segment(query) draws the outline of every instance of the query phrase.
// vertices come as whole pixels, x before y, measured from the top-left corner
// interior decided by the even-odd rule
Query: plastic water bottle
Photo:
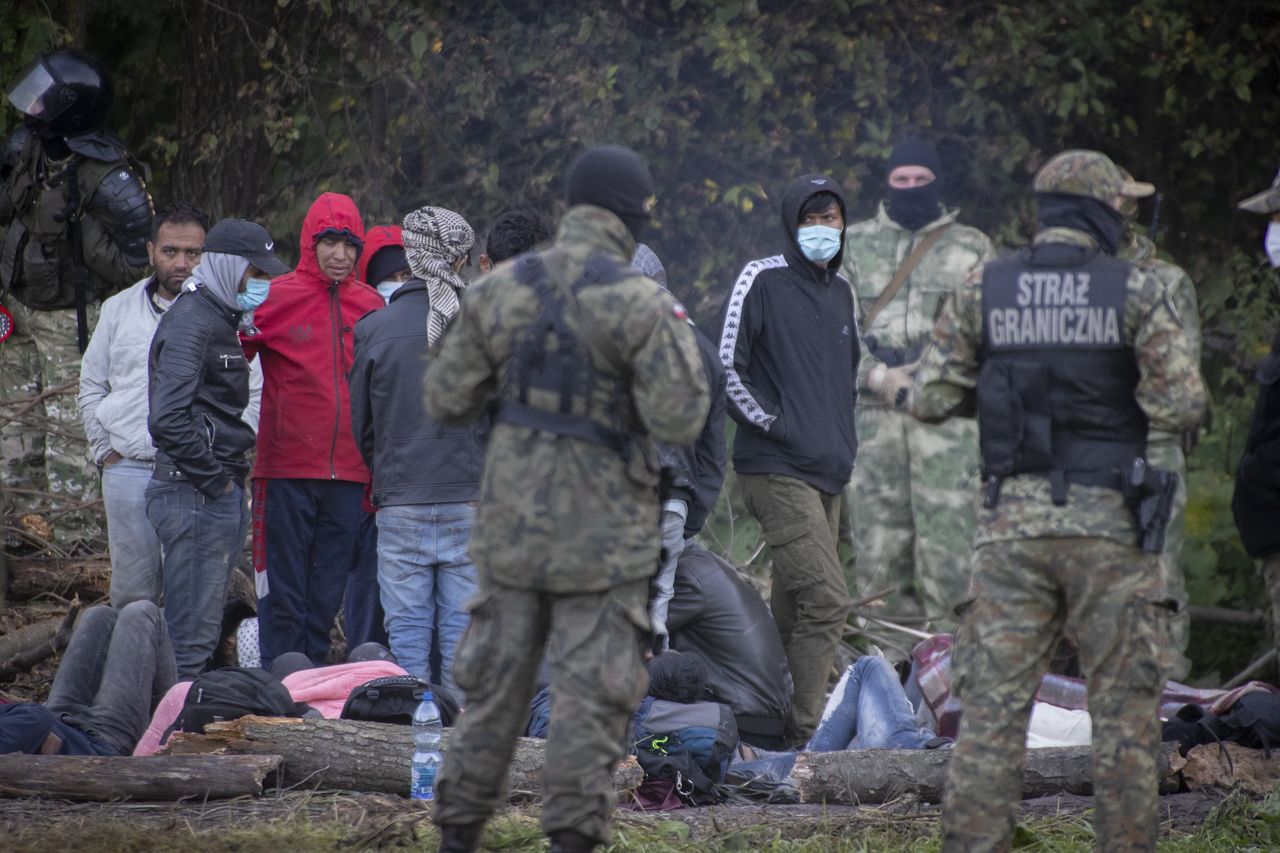
[[[425,691],[412,717],[412,729],[415,746],[412,762],[410,797],[416,800],[433,801],[435,797],[434,787],[438,770],[443,759],[440,747],[443,731],[441,716],[430,691]]]

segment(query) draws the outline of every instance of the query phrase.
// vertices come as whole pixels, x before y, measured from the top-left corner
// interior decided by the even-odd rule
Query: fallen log
[[[9,577],[4,596],[9,602],[30,600],[48,592],[67,599],[76,595],[87,601],[94,601],[107,596],[110,584],[110,561],[104,558],[69,560],[53,558],[29,558],[10,561],[8,569]]]
[[[945,787],[951,750],[847,750],[832,752],[800,753],[791,774],[801,802],[856,805],[884,803],[908,793],[925,802],[940,802]],[[1023,777],[1023,798],[1029,798],[1058,793],[1091,794],[1092,784],[1089,746],[1027,749]],[[1160,759],[1160,789],[1163,794],[1178,791],[1181,783],[1176,742],[1162,745]]]
[[[235,755],[282,755],[281,784],[408,795],[410,767],[413,743],[409,726],[342,720],[309,720],[249,716],[231,722],[208,725],[205,734],[175,733],[161,752],[172,755],[222,754]],[[519,738],[508,776],[509,795],[514,801],[536,798],[541,790],[540,778],[545,758],[544,740]],[[633,757],[626,758],[613,774],[615,790],[627,790],[637,787],[644,776]],[[450,732],[446,729],[443,747],[446,751]]]
[[[261,795],[265,778],[280,766],[280,756],[227,756],[217,755],[199,756],[101,757],[15,754],[0,756],[0,796],[39,797],[87,801],[105,801],[121,799],[174,801],[188,798],[223,799],[247,795]]]
[[[75,600],[64,616],[54,617],[23,627],[0,637],[0,680],[8,679],[20,672],[28,671],[37,664],[64,650],[69,642],[80,607],[79,601]]]

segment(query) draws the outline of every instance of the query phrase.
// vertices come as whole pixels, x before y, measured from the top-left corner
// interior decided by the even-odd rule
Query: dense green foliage
[[[0,37],[0,71],[7,77],[39,48],[73,42],[105,57],[117,72],[118,98],[113,125],[152,168],[156,199],[188,198],[215,212],[260,218],[287,244],[314,194],[327,188],[353,194],[370,223],[392,221],[427,201],[460,210],[481,228],[506,206],[521,205],[556,213],[562,169],[583,144],[613,140],[634,146],[651,161],[660,189],[659,219],[649,241],[666,261],[674,288],[706,325],[741,263],[777,247],[776,192],[802,170],[824,169],[844,183],[855,216],[871,213],[879,197],[882,161],[895,139],[915,131],[938,140],[947,169],[947,199],[1006,248],[1024,241],[1034,223],[1029,179],[1042,161],[1064,147],[1098,147],[1164,191],[1157,240],[1197,280],[1206,330],[1205,368],[1214,399],[1212,428],[1193,463],[1188,571],[1196,603],[1256,607],[1261,587],[1230,526],[1230,479],[1251,402],[1247,375],[1277,324],[1274,274],[1262,265],[1260,218],[1234,213],[1234,201],[1268,183],[1276,165],[1275,128],[1280,127],[1280,20],[1267,0],[1208,5],[1194,0],[1033,0],[1017,3],[896,3],[889,0],[834,0],[821,4],[759,0],[623,0],[598,7],[533,0],[404,3],[387,0],[18,0]],[[0,131],[16,120],[11,108],[0,119]]]

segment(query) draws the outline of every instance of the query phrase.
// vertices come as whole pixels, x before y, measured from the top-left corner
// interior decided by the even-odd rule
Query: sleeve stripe
[[[746,298],[760,272],[785,266],[787,262],[782,255],[755,260],[746,265],[735,282],[728,301],[719,347],[719,358],[725,368],[728,399],[734,404],[746,419],[763,430],[767,430],[776,419],[776,415],[769,414],[761,407],[746,388],[734,366],[734,356]]]

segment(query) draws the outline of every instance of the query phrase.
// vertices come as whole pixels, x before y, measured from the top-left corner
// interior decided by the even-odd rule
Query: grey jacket
[[[100,464],[112,450],[127,458],[149,461],[155,458],[155,448],[148,430],[148,355],[152,339],[162,314],[151,300],[152,276],[148,276],[103,302],[98,322],[82,360],[78,406],[90,445],[93,461]],[[256,360],[250,364],[250,401],[241,418],[256,432],[263,380],[260,363]]]
[[[386,308],[368,313],[355,326],[353,362],[349,377],[353,430],[357,445],[372,474],[372,503],[383,506],[468,502],[478,500],[485,453],[484,441],[488,431],[488,416],[461,427],[446,427],[425,414],[421,389],[426,362],[428,297],[425,283],[414,278],[396,290]]]

